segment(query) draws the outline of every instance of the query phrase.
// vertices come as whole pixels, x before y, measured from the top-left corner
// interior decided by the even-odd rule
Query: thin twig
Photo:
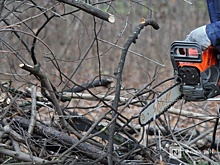
[[[127,51],[138,56],[147,60],[149,60],[149,61],[154,63],[162,67],[165,67],[165,65],[160,63],[145,56],[139,53],[135,52],[131,50],[129,50]],[[122,50],[124,48],[120,46],[112,43],[108,41],[98,38],[98,40],[113,46],[118,48]]]

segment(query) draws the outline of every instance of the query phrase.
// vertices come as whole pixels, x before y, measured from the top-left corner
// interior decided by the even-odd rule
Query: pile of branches
[[[93,121],[84,116],[79,115],[76,111],[70,111],[66,109],[62,109],[63,116],[51,117],[49,122],[44,116],[39,117],[40,114],[46,116],[46,114],[41,114],[42,109],[46,108],[53,112],[56,112],[56,106],[46,98],[36,91],[36,85],[30,89],[28,87],[25,92],[23,91],[14,90],[5,84],[2,85],[1,102],[1,144],[0,148],[1,158],[1,163],[5,163],[28,162],[31,164],[72,164],[81,162],[94,164],[98,163],[107,164],[107,142],[109,139],[109,132],[108,128],[110,124],[106,126],[100,124],[102,120],[107,120],[112,123],[111,119],[105,119],[110,110],[104,113],[97,121]],[[114,154],[110,153],[115,164],[124,164],[129,160],[134,160],[138,153],[143,153],[150,159],[149,155],[144,148],[132,135],[136,134],[136,129],[128,125],[130,121],[120,126],[117,122],[116,130],[114,135],[113,142],[117,147]],[[111,83],[112,82],[105,79],[101,81],[93,81],[92,86],[94,87]],[[88,88],[92,83],[87,83],[81,86],[80,88]],[[70,90],[72,91],[79,90],[78,87]],[[65,96],[65,100],[71,99],[71,97]]]
[[[76,109],[73,111],[67,107],[61,109],[62,115],[56,115],[57,108],[50,97],[43,96],[42,93],[37,91],[37,87],[33,86],[23,91],[16,90],[10,87],[10,83],[5,83],[1,85],[1,97],[0,101],[1,105],[0,142],[0,147],[1,163],[8,164],[104,164],[108,164],[108,157],[111,153],[112,161],[116,164],[152,164],[156,162],[159,164],[168,163],[174,164],[185,163],[187,164],[204,161],[214,164],[219,161],[218,152],[220,148],[218,144],[220,140],[219,138],[213,139],[216,135],[212,136],[208,135],[213,132],[213,128],[203,132],[195,128],[206,122],[215,122],[218,117],[207,117],[194,113],[182,110],[182,114],[174,108],[169,111],[171,113],[189,117],[202,120],[202,121],[191,126],[183,127],[170,128],[161,117],[152,124],[142,128],[132,125],[138,116],[132,118],[128,118],[124,115],[117,113],[115,120],[110,119],[112,110],[108,104],[109,110],[102,113],[96,121],[91,120],[85,115],[79,115],[80,109]],[[112,81],[105,79],[100,80],[95,80],[81,85],[68,90],[61,95],[59,95],[61,102],[58,107],[62,108],[61,103],[74,98],[85,99],[92,101],[107,102],[110,100],[107,96],[102,98],[97,96],[87,95],[79,95],[82,91],[101,86],[108,88]],[[108,154],[108,149],[110,141],[110,130],[112,122],[116,120],[115,132],[111,143],[114,147],[113,152]],[[120,102],[120,106],[141,106],[141,100],[126,101],[122,98]],[[144,93],[146,97],[146,92],[136,94],[136,98]],[[148,91],[147,96],[152,95],[152,92]],[[181,152],[181,158],[179,158],[178,152]],[[210,147],[212,149],[209,153],[204,151],[209,151]],[[44,112],[49,111],[49,114]]]
[[[20,12],[17,9],[26,3],[29,5],[27,1],[18,1],[19,5],[11,11],[3,5],[8,2],[3,0],[0,12],[4,7],[8,12],[0,18],[0,22],[4,22],[5,26],[0,29],[1,33],[9,33],[14,35],[13,37],[18,39],[23,47],[17,50],[21,50],[25,49],[30,55],[31,62],[27,62],[25,58],[10,46],[7,41],[1,40],[4,50],[0,51],[15,54],[17,59],[21,62],[18,69],[25,70],[29,75],[25,82],[28,82],[29,77],[34,76],[36,84],[32,82],[27,83],[32,85],[26,88],[13,88],[12,84],[18,82],[1,82],[0,103],[0,111],[1,115],[0,126],[0,163],[5,164],[113,164],[164,164],[168,163],[177,164],[183,163],[187,164],[204,161],[214,164],[219,161],[219,140],[216,136],[218,128],[218,123],[219,115],[205,115],[172,108],[166,113],[150,124],[144,127],[140,127],[138,123],[138,113],[132,117],[125,113],[129,109],[140,109],[157,96],[158,92],[157,87],[163,85],[166,81],[162,82],[157,85],[153,86],[153,81],[147,84],[141,89],[135,89],[131,92],[128,90],[123,90],[122,83],[122,75],[127,53],[131,44],[136,42],[141,31],[145,27],[149,25],[155,29],[159,29],[158,24],[153,20],[148,20],[142,19],[130,36],[128,38],[122,49],[121,56],[115,76],[115,83],[111,80],[103,78],[101,74],[93,80],[80,85],[72,82],[75,86],[72,88],[58,91],[45,71],[43,66],[38,59],[35,53],[38,42],[42,44],[50,50],[47,44],[43,42],[38,35],[50,20],[55,17],[63,17],[51,9],[52,17],[46,14],[47,10],[36,5],[34,1],[30,1],[31,5],[42,12],[46,19],[41,28],[32,30],[33,34],[17,29],[25,20],[21,21],[16,17],[20,22],[13,25],[10,24],[8,17],[11,13]],[[62,3],[74,6],[96,17],[114,24],[115,18],[110,14],[102,11],[80,0],[59,0],[53,7]],[[70,83],[73,76],[84,60],[84,57],[72,75],[68,78],[59,68],[58,60],[51,50],[51,62],[55,67],[61,76],[65,77]],[[101,109],[103,112],[96,117],[89,116],[94,112],[89,112],[90,109]],[[104,94],[100,94],[92,89],[100,87],[108,90]],[[33,37],[33,41],[30,48],[26,41],[25,35]],[[82,108],[80,105],[72,105],[75,100],[86,100]],[[88,113],[81,113],[92,101],[97,105],[88,108]],[[171,125],[172,120],[177,118],[176,125]],[[192,124],[183,121],[187,119],[191,118]],[[98,41],[97,35],[92,42],[91,45]],[[125,92],[129,98],[121,97]],[[205,127],[203,123],[214,123]],[[174,118],[169,114],[175,114]],[[87,49],[90,50],[92,46]]]

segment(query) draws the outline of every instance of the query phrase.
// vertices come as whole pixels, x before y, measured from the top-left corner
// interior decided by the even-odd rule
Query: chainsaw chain
[[[158,114],[156,118],[157,118],[164,113],[174,105],[178,100],[182,99],[183,95],[181,95],[175,99],[172,103],[165,108],[164,109],[160,114]]]
[[[178,100],[182,99],[183,95],[180,95],[180,96],[175,99],[175,100],[162,110],[162,112],[155,116],[157,117],[154,119],[156,119],[167,111],[169,110],[167,109],[170,109]],[[173,88],[177,85],[179,84],[180,83],[173,85],[172,88],[170,88],[167,90],[166,90],[159,95],[161,96],[165,93],[170,90],[173,90],[171,89]],[[151,122],[153,120],[152,118]]]

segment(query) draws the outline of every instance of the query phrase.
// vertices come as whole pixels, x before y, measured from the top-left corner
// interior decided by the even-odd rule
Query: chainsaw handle
[[[177,41],[176,41],[172,43],[171,46],[170,52],[171,60],[173,60],[177,62],[193,62],[198,63],[202,62],[202,50],[200,45],[199,45],[195,42]],[[183,50],[182,52],[180,51]]]
[[[173,66],[175,70],[178,69],[177,63],[180,62],[186,62],[197,63],[201,63],[202,61],[202,49],[200,45],[198,43],[194,42],[178,41],[176,41],[171,44],[170,55],[171,61]]]

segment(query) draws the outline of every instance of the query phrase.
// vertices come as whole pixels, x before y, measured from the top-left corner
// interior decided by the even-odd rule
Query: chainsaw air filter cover
[[[183,82],[188,85],[198,85],[200,82],[200,70],[199,72],[198,68],[190,66],[186,66],[184,67],[179,67],[179,77],[181,78],[182,82]]]

